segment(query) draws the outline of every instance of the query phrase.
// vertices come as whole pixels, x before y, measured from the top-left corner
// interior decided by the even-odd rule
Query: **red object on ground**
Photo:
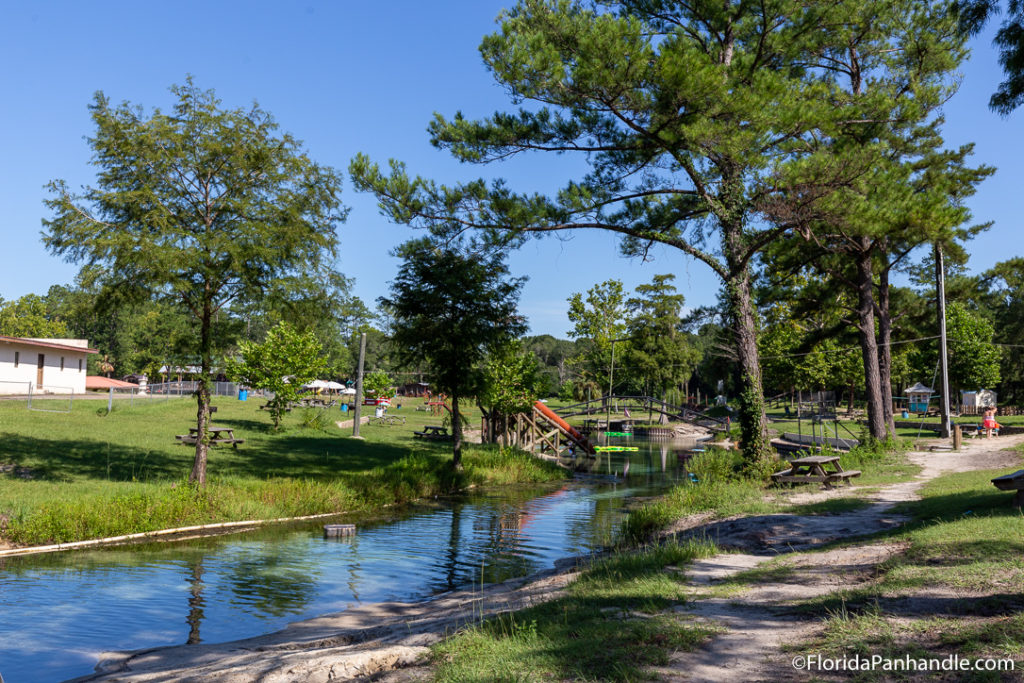
[[[137,384],[101,376],[86,376],[86,390],[93,390],[115,388],[139,388]]]

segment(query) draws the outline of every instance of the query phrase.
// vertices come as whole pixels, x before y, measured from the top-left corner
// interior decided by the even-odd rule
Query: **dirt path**
[[[782,653],[781,647],[802,642],[821,625],[820,616],[800,619],[785,611],[787,603],[829,593],[873,579],[877,565],[903,549],[899,545],[883,542],[793,557],[774,580],[769,573],[737,596],[717,597],[708,589],[746,570],[753,569],[786,552],[810,549],[835,540],[880,531],[906,521],[891,511],[897,503],[917,499],[920,486],[939,475],[955,472],[1015,466],[1021,461],[1018,454],[1004,450],[1024,442],[1024,436],[968,442],[960,453],[916,451],[907,456],[923,469],[912,481],[886,486],[864,497],[871,503],[861,510],[834,515],[810,516],[786,515],[755,516],[717,522],[681,532],[683,536],[706,534],[723,546],[745,551],[738,554],[723,554],[694,563],[687,574],[693,585],[693,599],[679,612],[701,622],[711,622],[726,630],[697,652],[677,654],[669,666],[656,670],[663,681],[706,681],[729,680],[758,681],[806,680],[806,674],[791,668],[791,654]],[[836,491],[800,493],[789,499],[796,503],[810,503],[836,496]],[[856,487],[843,495],[857,494]]]

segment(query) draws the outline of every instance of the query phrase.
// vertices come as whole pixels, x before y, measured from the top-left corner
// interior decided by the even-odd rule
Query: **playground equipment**
[[[595,452],[586,437],[539,401],[534,404],[531,411],[504,416],[496,420],[483,419],[482,428],[485,442],[492,442],[561,457],[592,456]]]

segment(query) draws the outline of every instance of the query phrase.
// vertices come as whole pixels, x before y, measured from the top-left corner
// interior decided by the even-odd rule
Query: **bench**
[[[447,429],[441,426],[426,425],[422,431],[414,431],[413,434],[415,438],[421,438],[427,440],[446,440],[451,438],[447,431]]]
[[[994,486],[1000,490],[1016,492],[1011,504],[1015,507],[1020,508],[1024,508],[1024,469],[1010,474],[995,478],[991,480]]]

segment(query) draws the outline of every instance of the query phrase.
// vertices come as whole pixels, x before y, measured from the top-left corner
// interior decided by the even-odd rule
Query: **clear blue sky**
[[[199,86],[215,89],[226,106],[243,106],[255,99],[288,131],[302,139],[314,160],[343,169],[358,150],[382,162],[393,156],[407,162],[411,171],[450,182],[487,172],[507,177],[515,188],[543,190],[560,185],[575,166],[571,160],[525,159],[505,163],[492,170],[459,165],[429,145],[425,129],[434,111],[481,116],[510,107],[505,94],[484,68],[476,50],[482,36],[495,30],[494,18],[507,2],[496,0],[358,2],[256,2],[236,1],[6,3],[0,11],[0,88],[1,92],[0,233],[0,296],[9,299],[71,281],[78,269],[47,254],[39,239],[46,182],[63,177],[73,188],[93,181],[85,137],[93,132],[86,107],[99,89],[116,102],[127,100],[148,108],[170,104],[168,86],[193,73]],[[988,111],[986,103],[1001,76],[988,34],[973,42],[973,59],[964,67],[962,89],[946,106],[948,144],[977,143],[975,159],[999,168],[970,203],[977,221],[995,221],[992,230],[973,241],[971,269],[976,272],[1024,251],[1020,225],[1024,163],[1024,111],[1004,119]],[[655,252],[653,264],[620,258],[613,236],[595,234],[532,242],[510,260],[514,274],[530,276],[520,304],[535,332],[566,336],[566,297],[614,276],[631,288],[658,273],[673,272],[689,306],[713,303],[718,286],[707,267],[667,250]],[[355,293],[371,304],[387,290],[398,263],[388,252],[411,235],[410,229],[391,225],[379,215],[372,197],[355,193],[348,184],[343,199],[353,210],[341,230],[341,271],[356,279]]]

